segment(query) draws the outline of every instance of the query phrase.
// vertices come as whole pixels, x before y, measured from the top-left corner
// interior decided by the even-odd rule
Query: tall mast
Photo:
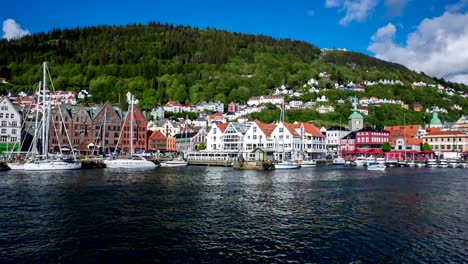
[[[106,136],[105,131],[106,127],[107,115],[107,108],[105,107],[104,117],[103,126],[103,135],[101,135],[102,140],[102,144],[103,154],[107,153],[105,151],[105,144]]]
[[[130,157],[133,153],[133,136],[134,131],[133,130],[133,121],[134,117],[133,112],[133,103],[134,98],[132,94],[130,102],[131,105],[130,112],[131,110],[130,115]]]
[[[42,97],[42,127],[41,131],[42,137],[41,136],[42,149],[42,153],[40,153],[44,155],[49,151],[45,148],[47,147],[46,140],[46,121],[47,123],[46,116],[46,97],[47,77],[47,62],[43,62],[43,68]]]

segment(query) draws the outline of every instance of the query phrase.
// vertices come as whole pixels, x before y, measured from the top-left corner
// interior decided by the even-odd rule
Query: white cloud
[[[340,0],[326,0],[325,6],[328,8],[335,7],[337,7],[341,5],[342,4]]]
[[[394,16],[401,16],[403,13],[403,11],[408,2],[408,0],[385,0],[384,3],[385,7],[386,6],[388,14],[393,17]]]
[[[396,32],[397,31],[395,27],[392,23],[388,23],[387,25],[383,27],[378,29],[378,30],[371,38],[372,41],[389,41],[393,40],[394,37]]]
[[[311,9],[307,11],[307,15],[310,16],[314,16],[315,15],[315,11]]]
[[[4,32],[3,38],[8,39],[6,40],[16,39],[20,38],[26,35],[28,35],[31,33],[26,29],[22,29],[20,25],[16,23],[16,21],[12,19],[6,19],[3,23],[3,34]]]
[[[377,5],[378,4],[378,0],[357,0],[359,1],[346,0],[344,3],[344,7],[343,7],[346,11],[345,17],[344,17],[338,22],[342,25],[347,25],[351,22],[354,21],[362,22],[366,20],[369,15],[374,9]]]
[[[468,6],[468,0],[460,0],[460,1],[454,4],[448,5],[445,7],[446,11],[453,12],[458,12],[464,8],[464,7]]]
[[[339,21],[339,24],[346,26],[353,21],[364,22],[367,18],[377,6],[380,0],[326,0],[325,5],[328,8],[339,8],[339,12],[345,12],[345,16]]]
[[[448,77],[452,80],[463,77],[468,74],[468,50],[466,46],[468,42],[468,14],[456,14],[445,12],[442,16],[429,19],[425,19],[417,26],[416,30],[408,35],[405,45],[399,45],[393,42],[393,37],[396,32],[396,28],[388,25],[378,30],[371,38],[372,42],[368,50],[374,53],[376,57],[386,60],[399,63],[415,70],[424,72],[429,75],[446,78]]]

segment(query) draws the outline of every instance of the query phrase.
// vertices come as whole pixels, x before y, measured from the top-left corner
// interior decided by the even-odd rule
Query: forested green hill
[[[106,101],[117,102],[124,97],[127,91],[131,91],[140,101],[140,107],[145,109],[174,100],[184,103],[195,103],[203,101],[242,102],[255,95],[271,94],[273,88],[286,84],[298,91],[302,91],[302,85],[310,78],[318,78],[319,73],[325,71],[331,74],[330,78],[320,80],[320,85],[326,87],[337,81],[360,83],[365,80],[394,79],[409,84],[415,81],[423,81],[427,83],[442,83],[460,90],[468,90],[464,85],[448,83],[409,70],[401,65],[387,62],[359,53],[334,50],[322,51],[315,46],[305,42],[286,39],[276,39],[266,36],[235,33],[213,29],[203,29],[155,23],[145,25],[137,24],[125,26],[103,26],[69,29],[55,29],[50,32],[31,35],[17,40],[0,42],[0,75],[8,80],[9,84],[0,86],[3,92],[33,91],[41,77],[40,70],[42,61],[48,61],[56,90],[80,90],[88,87],[93,96],[88,101],[101,102]],[[426,108],[436,101],[425,93],[414,90],[408,85],[400,87],[373,87],[368,93],[385,94],[396,98],[407,97],[412,101],[422,102]],[[349,96],[353,94],[333,91],[326,91],[333,97]],[[308,100],[316,98],[317,94],[311,94],[299,99]]]

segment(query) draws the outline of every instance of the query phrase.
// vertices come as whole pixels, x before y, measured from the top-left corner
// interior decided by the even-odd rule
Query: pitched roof
[[[383,128],[389,132],[391,137],[414,137],[416,136],[419,129],[420,129],[420,125],[408,125],[404,126],[386,126]]]
[[[217,123],[213,123],[220,129],[220,131],[224,133],[224,132],[228,126],[229,124],[230,123],[226,123],[216,122]]]
[[[428,130],[428,134],[427,132],[426,136],[439,136],[447,135],[445,136],[452,135],[462,137],[468,137],[468,135],[467,134],[462,132],[463,131],[456,131],[452,130],[448,131],[443,131],[439,129],[431,129],[433,130]]]
[[[304,131],[309,134],[316,136],[324,137],[324,136],[321,132],[315,125],[308,123],[299,123],[304,125]]]
[[[289,131],[293,136],[299,137],[301,135],[296,131],[296,127],[297,125],[285,122],[284,121],[284,125]]]
[[[255,122],[257,125],[267,137],[271,137],[272,132],[273,132],[276,127],[276,125],[275,124],[271,124],[261,123],[260,121],[256,120],[255,121]]]

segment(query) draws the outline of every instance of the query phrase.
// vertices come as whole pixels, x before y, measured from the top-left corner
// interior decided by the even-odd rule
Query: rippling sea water
[[[154,262],[187,263],[339,263],[361,262],[368,263],[460,263],[468,261],[468,174],[466,169],[391,168],[384,172],[369,172],[360,168],[342,169],[326,167],[284,171],[259,172],[255,171],[238,171],[231,168],[190,166],[183,168],[165,168],[125,171],[105,169],[65,172],[29,173],[12,171],[0,172],[0,263],[149,263]]]

